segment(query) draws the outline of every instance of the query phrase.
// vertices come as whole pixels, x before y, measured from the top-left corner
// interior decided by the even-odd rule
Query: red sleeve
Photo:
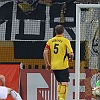
[[[45,48],[50,50],[50,46],[46,44]]]

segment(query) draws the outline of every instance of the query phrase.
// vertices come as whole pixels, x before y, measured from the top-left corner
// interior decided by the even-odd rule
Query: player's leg
[[[8,88],[8,94],[10,94],[14,100],[22,100],[21,96],[18,94],[20,93],[18,93],[14,90],[10,88]]]
[[[59,74],[60,76],[60,70],[53,70],[55,77],[58,83],[57,89],[58,99],[59,100],[60,94],[61,84]]]
[[[68,69],[64,69],[66,70],[62,70],[60,74],[61,85],[60,94],[59,100],[65,100],[68,92],[68,87],[69,77],[69,73]]]
[[[62,82],[61,88],[60,91],[60,95],[59,100],[65,100],[66,98],[66,96],[68,92],[68,82]]]
[[[62,83],[58,82],[57,90],[58,96],[58,100],[59,100],[60,94],[61,84]]]

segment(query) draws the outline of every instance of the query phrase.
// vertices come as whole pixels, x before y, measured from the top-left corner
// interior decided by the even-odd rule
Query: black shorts
[[[55,76],[57,81],[60,82],[69,82],[70,81],[69,76],[69,72],[68,67],[67,69],[61,70],[53,70]]]

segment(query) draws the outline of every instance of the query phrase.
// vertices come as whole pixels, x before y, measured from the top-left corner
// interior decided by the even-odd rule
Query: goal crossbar
[[[76,41],[75,52],[76,50],[75,55],[76,53],[75,60],[75,100],[80,100],[80,22],[81,8],[100,8],[100,4],[76,4]]]

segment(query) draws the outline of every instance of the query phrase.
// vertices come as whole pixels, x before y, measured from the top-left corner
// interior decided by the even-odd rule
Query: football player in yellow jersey
[[[58,85],[57,89],[58,95],[58,100],[65,100],[66,98],[66,96],[68,92],[68,87],[69,77],[69,73],[68,69],[69,67],[68,63],[69,61],[73,61],[74,55],[70,42],[67,38],[64,38],[64,27],[61,25],[57,25],[55,28],[55,30],[56,36],[48,40],[45,47],[43,54],[47,70],[51,70],[50,69],[53,71],[57,81],[58,81]],[[49,49],[51,52],[51,65],[49,62],[48,57],[48,53]],[[68,56],[69,54],[69,58]]]

